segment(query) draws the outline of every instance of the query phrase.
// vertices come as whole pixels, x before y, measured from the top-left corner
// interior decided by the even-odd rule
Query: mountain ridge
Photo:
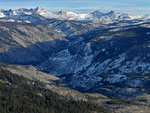
[[[28,9],[22,8],[15,10],[9,9],[11,10],[0,10],[0,18],[18,18],[22,16],[36,15],[34,14],[36,14],[45,18],[52,19],[66,20],[70,20],[85,21],[94,21],[104,19],[110,19],[111,21],[114,20],[125,20],[142,19],[149,19],[148,16],[149,18],[148,14],[146,17],[146,15],[142,16],[138,15],[134,15],[123,13],[125,14],[119,13],[117,13],[113,11],[107,12],[109,13],[104,13],[100,11],[87,12],[81,13],[83,12],[79,13],[75,13],[70,11],[51,12],[50,12],[41,7],[37,7],[34,9]]]

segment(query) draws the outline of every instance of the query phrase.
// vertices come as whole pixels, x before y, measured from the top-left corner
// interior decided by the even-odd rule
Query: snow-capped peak
[[[47,12],[48,12],[48,11],[41,7],[35,7],[37,8],[33,9],[33,12],[40,13],[42,13],[45,12],[43,13]]]
[[[36,7],[36,8],[32,10],[32,14],[36,14],[42,16],[46,18],[52,17],[54,14],[50,12],[49,12],[43,8],[41,7]]]
[[[107,22],[122,20],[126,20],[143,19],[149,19],[150,17],[150,16],[146,16],[134,15],[127,14],[117,13],[113,11],[107,12],[109,13],[104,13],[100,11],[96,11],[89,13],[77,13],[69,11],[52,12],[50,12],[41,7],[37,7],[33,9],[28,9],[22,8],[15,10],[0,10],[0,18],[6,18],[4,17],[10,18],[25,19],[27,15],[28,17],[29,15],[34,17],[36,13],[36,17],[38,17],[38,15],[43,17],[46,18],[50,19],[50,18],[54,19],[65,20],[75,20],[79,21],[83,20],[82,21],[86,20],[95,21],[95,20],[98,21],[107,21]]]
[[[112,11],[108,12],[108,14],[113,15],[117,14],[116,13],[115,11],[111,10]]]

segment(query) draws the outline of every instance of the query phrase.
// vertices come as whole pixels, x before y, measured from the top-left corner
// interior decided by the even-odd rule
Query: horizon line
[[[68,7],[63,8],[59,8],[55,7],[56,8],[52,7],[47,7],[37,6],[35,7],[23,7],[9,8],[5,8],[7,9],[1,8],[0,10],[5,10],[10,11],[8,10],[13,10],[24,9],[22,8],[27,9],[29,9],[27,10],[38,8],[38,7],[43,8],[43,9],[48,11],[49,12],[57,12],[64,11],[69,12],[67,11],[78,13],[88,13],[96,11],[99,11],[103,13],[107,13],[113,11],[117,13],[129,14],[134,15],[150,15],[148,14],[141,14],[133,13],[129,13],[122,11],[123,12],[117,11],[116,10],[112,8],[113,9],[109,8],[111,9],[101,8],[96,7],[92,8],[93,7],[89,8],[88,7],[86,8],[81,7],[75,8],[68,8],[70,7],[66,8]]]

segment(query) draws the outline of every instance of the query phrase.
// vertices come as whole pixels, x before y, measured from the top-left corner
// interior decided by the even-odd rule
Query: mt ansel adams
[[[50,12],[40,7],[32,9],[27,9],[23,8],[15,10],[0,10],[0,62],[4,62],[1,65],[2,70],[6,70],[24,77],[32,81],[37,80],[45,84],[52,91],[61,95],[62,95],[61,91],[66,89],[68,92],[62,96],[69,96],[68,90],[74,91],[79,93],[71,93],[68,98],[72,98],[75,100],[80,100],[72,96],[73,94],[80,95],[81,100],[87,100],[87,98],[93,102],[92,97],[98,104],[98,97],[105,99],[99,103],[104,105],[107,109],[109,108],[108,112],[125,113],[150,113],[150,100],[150,45],[150,16],[148,15],[140,16],[142,15],[134,15],[122,13],[118,13],[113,11],[107,12],[95,11],[88,13],[75,13],[70,11]],[[55,90],[55,87],[64,87],[62,88],[60,92]],[[53,84],[53,87],[49,85],[47,84]],[[32,75],[32,70],[35,75]],[[95,96],[100,95],[102,96]]]

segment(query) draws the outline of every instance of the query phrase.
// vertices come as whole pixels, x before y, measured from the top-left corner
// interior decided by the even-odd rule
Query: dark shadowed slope
[[[64,39],[62,35],[55,31],[54,31],[47,27],[39,24],[38,24],[17,23],[1,22],[0,22],[0,61],[9,63],[22,64],[32,64],[34,65],[39,63],[42,61],[46,60],[46,58],[52,54],[52,53],[57,52],[66,47],[66,45],[67,41]]]

